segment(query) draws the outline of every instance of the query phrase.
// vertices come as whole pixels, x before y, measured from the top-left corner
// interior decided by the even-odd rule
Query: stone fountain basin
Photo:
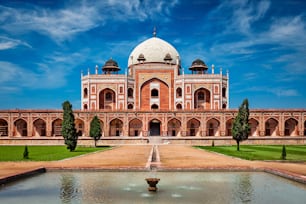
[[[161,180],[158,178],[147,178],[145,179],[149,185],[148,190],[151,191],[157,191],[158,188],[156,187],[157,183]]]

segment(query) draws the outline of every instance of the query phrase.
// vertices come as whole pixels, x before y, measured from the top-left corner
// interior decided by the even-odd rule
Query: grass
[[[23,154],[25,146],[0,146],[0,161],[50,161],[59,160],[63,159],[77,156],[93,152],[101,150],[109,149],[109,147],[102,147],[98,148],[88,147],[84,147],[78,146],[75,151],[71,152],[67,149],[66,150],[66,146],[28,146],[29,158],[30,159],[23,159]]]
[[[266,145],[262,146],[246,145],[241,145],[240,147],[240,151],[236,151],[237,147],[235,146],[213,146],[215,147],[207,146],[198,146],[198,148],[216,152],[230,156],[236,157],[249,160],[281,160],[282,149],[282,145],[270,145],[266,146]],[[295,145],[286,145],[286,154],[287,152],[286,160],[289,161],[301,161],[306,162],[306,145],[297,146]]]

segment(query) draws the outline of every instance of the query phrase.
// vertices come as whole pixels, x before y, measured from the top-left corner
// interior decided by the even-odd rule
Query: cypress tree
[[[100,121],[97,116],[94,116],[94,117],[91,122],[90,125],[90,138],[91,136],[94,140],[95,142],[95,146],[96,148],[97,141],[100,139],[101,135],[101,130]]]
[[[72,106],[69,101],[65,101],[62,105],[63,109],[63,114],[62,131],[61,131],[63,136],[65,140],[65,144],[67,145],[67,149],[71,150],[69,151],[74,151],[77,145],[78,134],[77,134],[74,121],[74,115],[72,110]]]
[[[283,145],[282,150],[282,155],[281,156],[282,160],[286,160],[286,154],[287,156],[286,152],[286,148],[285,145]]]
[[[249,99],[245,99],[239,108],[239,110],[238,114],[235,118],[233,123],[232,130],[233,139],[236,140],[237,146],[237,151],[241,150],[240,149],[240,142],[248,139],[248,135],[250,130],[249,123],[249,110],[248,105],[249,107],[248,100]]]
[[[26,145],[24,149],[23,158],[25,159],[29,159],[29,153],[27,145]]]

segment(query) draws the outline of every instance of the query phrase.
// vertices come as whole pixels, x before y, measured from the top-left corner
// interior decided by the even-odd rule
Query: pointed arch
[[[198,88],[194,93],[194,98],[193,96],[194,102],[194,109],[211,109],[211,96],[210,91],[205,88]]]
[[[200,126],[201,124],[199,120],[195,118],[191,118],[193,119],[188,120],[187,125],[187,135],[190,136],[200,136]]]
[[[161,130],[161,126],[162,124],[160,120],[156,119],[153,119],[149,121],[149,135],[152,136],[160,136]]]
[[[279,123],[276,119],[272,118],[268,118],[270,119],[266,120],[265,125],[265,135],[268,136],[278,136],[279,134]]]
[[[228,136],[232,136],[232,127],[234,120],[234,118],[230,118],[232,119],[228,119],[226,122],[226,135]]]
[[[159,96],[159,91],[158,90],[154,88],[154,89],[151,90],[151,98],[158,98]]]
[[[33,136],[46,136],[46,123],[43,119],[40,118],[36,119],[33,123]]]
[[[60,118],[56,119],[52,122],[52,136],[62,136],[61,129],[62,131],[62,119],[58,119]]]
[[[83,110],[88,110],[88,105],[86,104],[83,105]]]
[[[27,122],[23,119],[19,118],[21,119],[17,119],[14,123],[14,136],[25,136],[29,135],[27,133]]]
[[[130,120],[129,125],[129,136],[142,136],[142,127],[143,125],[141,120],[137,118],[133,118],[135,119]]]
[[[252,136],[258,136],[259,134],[259,129],[258,131],[259,127],[259,123],[258,120],[254,119],[255,118],[250,118],[252,119],[249,119],[250,132],[249,135]]]
[[[181,121],[176,118],[172,118],[172,119],[168,121],[167,128],[168,136],[179,136],[181,133]]]
[[[156,104],[152,104],[151,106],[151,110],[158,110],[159,108],[160,107]]]
[[[182,88],[180,87],[179,86],[176,90],[176,98],[181,98],[182,96]]]
[[[0,119],[0,138],[1,136],[4,137],[8,136],[8,122],[6,120],[2,119]]]
[[[138,103],[140,104],[140,109],[143,110],[150,110],[153,104],[156,104],[160,110],[169,110],[170,105],[169,102],[169,97],[170,99],[169,92],[169,85],[165,82],[162,80],[158,78],[153,78],[144,82],[140,87],[140,95]]]
[[[286,120],[285,123],[285,130],[284,135],[287,136],[297,136],[298,134],[298,122],[297,120],[293,118],[290,118]]]
[[[83,98],[88,98],[88,90],[89,89],[85,88],[83,90]]]
[[[107,88],[100,91],[99,96],[99,109],[103,109],[114,110],[116,109],[116,92],[109,88]]]
[[[85,127],[84,122],[84,121],[78,118],[76,119],[75,120],[75,125],[76,131],[78,135],[79,136],[83,136]]]
[[[110,124],[109,135],[110,136],[121,136],[123,132],[123,124],[122,120],[121,120],[117,118],[113,119],[109,124]]]
[[[129,110],[130,108],[130,110],[134,108],[133,104],[131,103],[129,103],[127,107]]]
[[[219,130],[220,132],[219,128],[220,130],[220,121],[215,118],[212,118],[207,121],[207,125],[206,126],[208,130],[207,133],[208,136],[218,136],[220,135]]]
[[[105,131],[104,122],[100,119],[99,118],[100,122],[101,133],[102,137],[106,136],[103,134],[105,134],[104,129]]]
[[[128,88],[128,98],[134,98],[134,92],[133,88]]]

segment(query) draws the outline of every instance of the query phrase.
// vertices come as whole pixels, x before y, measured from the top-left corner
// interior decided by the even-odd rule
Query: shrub
[[[282,160],[286,160],[286,149],[285,145],[283,145],[282,150],[281,158]]]
[[[26,145],[24,149],[23,158],[25,159],[29,159],[29,153],[27,145]]]

